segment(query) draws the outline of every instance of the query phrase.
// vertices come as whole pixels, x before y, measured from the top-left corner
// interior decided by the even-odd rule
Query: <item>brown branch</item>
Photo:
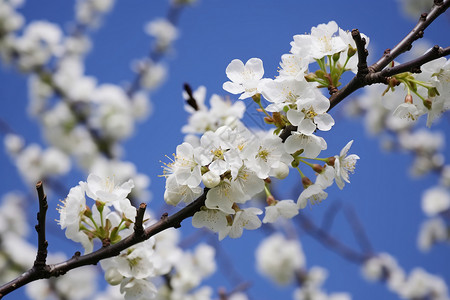
[[[199,109],[197,102],[198,101],[194,98],[193,93],[191,86],[187,83],[184,83],[183,87],[187,94],[188,94],[188,98],[186,101],[188,105],[192,107],[195,111],[198,111]]]
[[[204,205],[206,198],[206,194],[209,189],[205,188],[204,193],[189,205],[170,216],[164,214],[161,220],[147,228],[140,234],[133,233],[119,242],[106,247],[103,247],[94,252],[82,256],[77,251],[74,256],[68,260],[57,264],[48,265],[43,269],[32,268],[17,278],[7,283],[0,287],[0,298],[21,287],[35,280],[60,276],[73,269],[83,266],[96,264],[101,260],[119,255],[121,251],[150,238],[160,232],[172,227],[177,228],[181,227],[181,222],[185,219],[193,216]]]
[[[303,230],[309,234],[321,243],[348,260],[355,263],[360,264],[364,263],[367,259],[371,257],[370,254],[360,253],[352,249],[337,239],[332,236],[326,231],[322,229],[317,226],[307,217],[301,213],[297,215]]]
[[[341,89],[330,97],[330,110],[355,91],[365,86],[377,83],[388,84],[389,77],[407,71],[417,71],[420,66],[427,62],[450,54],[449,48],[437,50],[431,50],[420,57],[414,60],[396,67],[384,70],[385,67],[399,55],[404,52],[410,50],[414,41],[423,36],[423,32],[435,19],[449,8],[450,4],[450,0],[440,1],[436,0],[434,5],[429,13],[422,14],[418,23],[406,37],[392,49],[387,49],[379,60],[368,68],[368,73],[364,73],[364,65],[365,59],[362,51],[361,44],[358,44],[358,39],[357,34],[352,34],[358,49],[358,72],[354,78]],[[360,63],[361,59],[364,62]]]
[[[436,45],[421,56],[415,59],[410,61],[391,68],[386,68],[382,70],[382,71],[378,73],[380,76],[387,77],[406,72],[417,73],[421,73],[420,68],[422,65],[438,58],[450,55],[450,47],[443,48]]]
[[[353,29],[351,33],[352,37],[355,42],[357,49],[358,58],[357,71],[357,76],[363,76],[367,74],[369,72],[367,64],[368,51],[365,47],[366,43],[366,39],[362,38],[358,29]]]
[[[141,235],[144,233],[143,222],[144,215],[146,208],[146,204],[142,202],[137,210],[137,212],[135,220],[134,231],[136,235]]]
[[[44,192],[43,184],[40,180],[36,185],[38,195],[39,203],[39,212],[37,213],[37,217],[38,223],[35,227],[38,234],[38,250],[36,258],[34,264],[34,268],[38,269],[42,269],[46,267],[46,260],[48,252],[47,251],[48,243],[46,239],[46,232],[45,227],[46,213],[48,208],[47,197]]]
[[[408,35],[403,38],[396,46],[386,53],[376,63],[372,64],[369,68],[371,71],[376,72],[380,71],[383,69],[391,62],[402,53],[410,50],[414,41],[422,37],[423,37],[424,31],[437,17],[443,13],[449,8],[450,4],[450,0],[438,1],[434,1],[434,5],[429,13],[423,13],[420,17],[418,22]]]
[[[344,215],[350,225],[350,227],[356,240],[360,246],[362,251],[371,255],[374,253],[370,240],[367,235],[362,224],[355,211],[353,207],[349,206],[344,206],[343,208]]]

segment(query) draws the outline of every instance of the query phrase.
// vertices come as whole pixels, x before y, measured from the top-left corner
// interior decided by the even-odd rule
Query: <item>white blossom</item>
[[[440,242],[445,241],[449,238],[447,231],[447,226],[441,218],[434,218],[426,221],[422,223],[418,236],[417,240],[418,246],[421,251],[429,251],[432,246],[436,243]]]
[[[298,207],[296,203],[292,200],[280,200],[282,201],[277,201],[274,205],[266,206],[265,209],[265,216],[262,222],[265,223],[272,223],[276,221],[279,217],[283,217],[284,218],[289,219],[293,217],[298,214]]]
[[[156,41],[156,46],[159,51],[166,51],[179,36],[178,29],[167,19],[160,18],[150,21],[145,27],[145,32],[151,36],[155,37]]]
[[[285,285],[292,281],[295,275],[295,271],[299,270],[305,266],[305,258],[299,241],[295,240],[289,240],[283,237],[280,233],[276,233],[263,240],[258,246],[256,250],[256,260],[258,271],[273,280],[277,283]]]
[[[227,66],[226,71],[227,77],[232,81],[228,81],[223,84],[223,89],[233,94],[241,94],[239,99],[245,99],[254,96],[258,91],[258,85],[264,74],[263,63],[261,59],[257,58],[250,58],[244,66],[243,61],[236,59],[232,60],[230,64]]]
[[[116,202],[124,201],[126,197],[131,191],[134,186],[134,184],[131,179],[125,182],[120,185],[116,185],[114,177],[103,178],[95,174],[90,174],[88,177],[86,182],[80,182],[80,185],[84,187],[86,191],[86,195],[95,200],[95,201],[99,201],[108,206],[113,204]]]
[[[312,184],[305,188],[299,196],[298,200],[297,201],[298,208],[302,209],[306,207],[308,200],[313,205],[319,203],[323,200],[327,198],[328,194],[323,190],[324,188],[318,184]]]
[[[308,158],[315,158],[319,155],[321,151],[327,149],[327,145],[325,140],[321,137],[313,135],[314,134],[309,135],[305,135],[298,132],[292,132],[290,136],[285,140],[284,147],[287,153],[294,153],[298,151],[303,150],[301,156]]]
[[[422,197],[422,209],[427,216],[434,216],[449,209],[450,209],[450,194],[448,190],[442,187],[434,187],[429,189],[425,191]]]
[[[348,183],[350,182],[348,178],[349,178],[348,174],[349,172],[353,173],[354,171],[356,162],[359,158],[359,156],[352,154],[347,156],[349,150],[354,140],[351,140],[341,151],[339,156],[335,156],[336,159],[334,163],[335,173],[335,179],[336,183],[341,190],[345,185],[344,181]]]
[[[310,135],[316,130],[316,126],[319,130],[326,131],[330,130],[334,123],[334,119],[327,112],[330,105],[329,100],[322,96],[322,97],[311,99],[302,99],[297,101],[297,105],[296,109],[292,109],[287,112],[287,117],[291,124],[298,127],[297,131],[303,134]]]

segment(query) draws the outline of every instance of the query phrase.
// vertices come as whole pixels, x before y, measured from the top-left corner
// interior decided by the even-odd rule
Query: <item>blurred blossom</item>
[[[273,280],[279,284],[289,284],[294,278],[295,272],[304,268],[306,261],[300,243],[296,240],[288,240],[278,233],[270,236],[262,241],[256,250],[256,261],[259,272]]]
[[[162,63],[153,62],[150,58],[135,62],[132,64],[132,68],[135,72],[139,74],[140,78],[139,84],[142,88],[152,90],[158,88],[166,79],[168,75],[168,68]]]
[[[422,197],[422,209],[424,213],[428,216],[434,216],[447,210],[450,209],[450,194],[448,190],[442,187],[437,186],[429,189],[425,191]]]
[[[90,27],[95,27],[99,26],[101,19],[102,14],[107,13],[111,9],[114,4],[114,0],[77,0],[75,5],[76,15],[77,21],[81,23]]]
[[[45,21],[34,21],[25,28],[23,35],[16,41],[16,50],[19,54],[18,59],[19,68],[25,71],[29,71],[34,68],[47,64],[52,56],[56,56],[60,53],[61,47],[60,46],[63,34],[60,28],[55,24]]]
[[[5,148],[9,155],[13,156],[13,157],[20,153],[20,152],[23,148],[25,144],[25,143],[24,139],[20,136],[15,134],[9,134],[5,135],[4,140],[4,142]]]
[[[161,18],[149,22],[145,26],[145,32],[156,39],[156,47],[158,51],[163,52],[169,50],[173,42],[177,39],[179,35],[178,30],[169,20]]]
[[[110,84],[103,84],[95,89],[92,94],[92,100],[96,107],[94,112],[90,117],[89,121],[92,126],[102,132],[105,137],[115,140],[120,140],[130,136],[134,130],[134,120],[128,97],[120,87]]]
[[[431,274],[420,268],[416,268],[412,270],[404,284],[398,291],[400,296],[405,299],[428,299],[435,300],[448,299],[449,295],[448,294],[447,287],[445,281],[441,278],[437,276]]]
[[[24,195],[15,192],[11,192],[6,194],[1,198],[0,215],[0,236],[7,234],[15,234],[19,236],[24,237],[28,235],[29,230],[27,217],[25,209],[26,201]]]
[[[449,239],[448,233],[448,229],[444,221],[440,218],[435,218],[424,221],[421,225],[417,241],[419,249],[424,252],[429,251],[431,247],[435,244]]]
[[[397,0],[401,6],[402,10],[403,13],[410,18],[414,20],[423,13],[428,13],[432,7],[433,3],[432,1],[416,0]]]
[[[69,157],[59,149],[50,147],[44,150],[37,144],[31,144],[24,148],[15,158],[19,172],[28,184],[34,186],[37,181],[42,180],[49,176],[60,175],[66,174],[70,170],[71,164]]]

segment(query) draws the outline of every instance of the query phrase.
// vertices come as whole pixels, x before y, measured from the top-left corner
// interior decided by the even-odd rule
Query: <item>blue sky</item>
[[[307,33],[314,26],[334,19],[341,28],[349,30],[356,28],[370,37],[370,61],[376,60],[386,48],[391,48],[416,24],[402,14],[397,1],[388,0],[370,1],[317,1],[233,0],[201,0],[198,4],[183,11],[179,23],[181,36],[175,44],[175,52],[165,61],[169,67],[169,77],[165,84],[151,96],[154,108],[153,114],[148,121],[139,125],[133,137],[125,142],[125,158],[135,163],[140,171],[150,176],[153,199],[149,206],[159,212],[163,204],[164,180],[157,176],[162,173],[161,162],[165,155],[171,155],[184,138],[180,130],[187,118],[181,96],[182,86],[186,81],[194,88],[205,84],[209,95],[216,93],[225,95],[221,85],[226,81],[225,68],[231,60],[237,58],[245,61],[255,56],[264,61],[265,77],[275,77],[281,54],[288,53],[293,35]],[[350,183],[343,191],[333,187],[329,192],[329,198],[320,205],[301,211],[320,225],[324,215],[335,202],[353,208],[361,221],[376,252],[387,252],[397,257],[399,264],[407,271],[417,266],[422,266],[431,273],[441,276],[450,284],[450,265],[448,245],[438,245],[428,253],[421,253],[416,247],[416,239],[421,221],[425,218],[420,208],[420,200],[423,190],[437,182],[433,174],[420,179],[411,179],[407,172],[413,158],[407,154],[387,154],[380,150],[379,140],[367,134],[360,120],[348,120],[343,117],[342,110],[339,106],[331,112],[337,123],[326,136],[329,155],[334,155],[350,140],[355,140],[351,151],[361,157]],[[166,16],[169,1],[130,0],[117,2],[113,11],[105,18],[103,26],[92,34],[93,49],[86,58],[86,74],[96,76],[100,83],[124,84],[135,77],[130,68],[130,61],[146,56],[152,40],[142,31],[145,23],[157,17]],[[300,236],[309,267],[316,265],[329,268],[329,276],[324,287],[329,292],[351,292],[354,299],[399,299],[382,283],[369,283],[362,279],[359,267],[328,250],[301,230]],[[3,66],[0,70],[0,98],[3,102],[0,118],[31,142],[45,143],[42,139],[36,122],[27,115],[26,76]],[[227,238],[220,246],[235,264],[237,272],[252,283],[250,293],[253,299],[290,299],[293,285],[282,289],[271,284],[255,272],[254,247],[264,235],[263,231],[253,232],[246,231],[241,239],[235,240]],[[27,2],[21,11],[28,21],[45,19],[65,27],[73,18],[73,1],[42,0]],[[5,152],[0,150],[0,173],[3,183],[0,187],[0,195],[12,190],[28,191]],[[448,12],[427,30],[425,36],[431,43],[446,46],[448,42],[449,16]],[[340,212],[336,218],[331,233],[340,240],[358,250],[350,228]],[[292,198],[300,193],[299,176],[292,172],[290,181],[281,187],[283,197]],[[208,283],[216,287],[233,288],[223,276],[214,276]],[[68,186],[73,186],[86,176],[76,172],[63,178]],[[62,233],[51,233],[49,250],[57,250],[59,238]],[[434,128],[443,130],[449,123],[448,115]],[[192,232],[190,220],[182,223],[187,235]],[[60,243],[67,253],[74,252],[69,243]],[[20,292],[10,296],[10,299],[20,299]],[[249,126],[255,126],[247,116],[246,121]],[[30,212],[30,220],[34,221],[34,212]],[[450,159],[449,151],[445,151],[446,159]],[[54,195],[59,199],[65,195]],[[49,204],[56,206],[56,200]]]

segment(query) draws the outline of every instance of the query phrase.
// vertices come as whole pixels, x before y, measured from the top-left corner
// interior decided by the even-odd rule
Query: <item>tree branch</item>
[[[369,254],[359,253],[342,243],[337,239],[332,236],[324,230],[316,226],[309,218],[304,215],[300,213],[296,216],[298,217],[302,227],[306,232],[333,251],[337,253],[348,260],[355,263],[360,264],[364,263],[367,259],[371,257]]]
[[[443,48],[436,45],[427,52],[421,56],[415,59],[410,61],[391,68],[386,68],[382,70],[382,71],[378,73],[380,76],[387,77],[406,72],[417,73],[421,73],[420,68],[422,65],[438,58],[450,55],[450,47]]]
[[[423,37],[424,31],[437,17],[443,13],[449,8],[450,4],[450,0],[435,0],[432,8],[429,13],[423,13],[420,17],[418,22],[408,35],[401,40],[395,47],[385,53],[376,63],[372,64],[369,68],[372,72],[377,72],[383,69],[398,56],[402,53],[408,51],[412,48],[412,43],[416,40]]]
[[[393,49],[387,49],[379,60],[368,68],[368,73],[365,73],[364,64],[366,60],[366,50],[363,51],[358,36],[353,29],[352,34],[358,49],[358,71],[356,76],[346,85],[342,89],[335,93],[329,98],[330,102],[330,110],[355,91],[362,87],[376,83],[388,83],[389,77],[406,71],[417,72],[419,67],[425,63],[430,61],[450,54],[449,47],[443,49],[438,46],[433,47],[431,51],[414,60],[396,67],[383,69],[399,55],[404,52],[410,50],[414,41],[423,36],[424,31],[436,18],[447,10],[450,6],[450,0],[435,0],[435,4],[429,13],[422,14],[418,23],[407,36],[400,41]]]
[[[39,181],[36,185],[38,195],[39,203],[39,212],[37,213],[37,217],[38,223],[35,227],[38,234],[38,250],[36,258],[34,264],[34,268],[38,269],[42,269],[46,267],[46,260],[48,252],[47,251],[48,243],[46,239],[45,223],[47,208],[48,210],[47,196],[45,195],[42,181]]]
[[[44,269],[39,269],[34,266],[29,270],[17,278],[7,283],[0,287],[0,299],[11,292],[35,280],[60,276],[75,268],[88,265],[95,265],[101,260],[119,255],[121,251],[150,238],[160,232],[172,227],[177,228],[181,227],[181,222],[185,219],[193,216],[204,205],[206,198],[206,194],[209,189],[205,188],[204,192],[201,196],[184,208],[180,210],[171,216],[165,213],[158,222],[145,229],[142,234],[137,233],[136,231],[116,244],[101,248],[94,252],[81,256],[80,252],[76,252],[73,257],[66,261],[57,264],[47,265]],[[138,217],[141,213],[142,209],[138,208]]]
[[[355,42],[357,49],[358,58],[357,71],[357,76],[361,76],[361,77],[365,75],[369,72],[367,64],[368,51],[365,47],[366,43],[366,39],[362,38],[358,29],[353,29],[351,33],[352,37]]]

